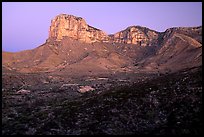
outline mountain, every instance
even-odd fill
[[[44,44],[34,49],[17,52],[16,53],[2,51],[2,135],[9,135],[23,134],[28,135],[199,135],[203,133],[202,112],[202,27],[180,27],[170,28],[163,32],[158,32],[145,27],[137,26],[131,26],[114,34],[109,35],[102,31],[87,24],[83,18],[64,14],[60,14],[53,19],[50,26],[49,35]]]
[[[75,73],[79,72],[84,73],[114,72],[129,71],[148,71],[159,72],[179,70],[184,68],[198,66],[202,65],[202,26],[198,27],[180,27],[167,29],[165,32],[158,32],[145,27],[137,26],[131,26],[123,30],[111,35],[108,35],[103,31],[88,25],[84,19],[80,17],[76,17],[72,15],[61,14],[52,19],[49,31],[49,36],[45,43],[34,49],[14,53],[2,52],[3,60],[3,67],[15,71],[27,73],[30,72],[46,72]]]
[[[163,38],[161,45],[159,49],[153,57],[144,60],[141,62],[136,63],[138,64],[142,64],[142,66],[146,65],[146,68],[165,69],[169,70],[170,71],[174,71],[185,68],[189,68],[199,66],[203,65],[202,64],[202,27],[181,27],[179,28],[171,28],[166,30],[162,35],[162,40]]]
[[[106,33],[100,30],[88,25],[84,19],[80,17],[76,17],[72,15],[61,14],[57,16],[51,21],[51,24],[49,34],[49,39],[54,39],[58,41],[62,40],[63,38],[67,36],[75,39],[83,41],[88,43],[93,42],[105,40],[107,37]]]
[[[158,39],[160,35],[159,35],[160,33],[153,30],[151,30],[145,27],[137,26],[131,26],[127,28],[126,29],[116,33],[117,34],[111,35],[110,34],[111,39],[115,42],[118,43],[135,44],[139,44],[141,46],[150,46],[156,44],[154,45],[158,44]]]

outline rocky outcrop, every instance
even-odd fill
[[[99,29],[93,27],[87,24],[85,20],[83,18],[65,14],[61,14],[57,16],[51,21],[51,24],[49,32],[49,37],[47,41],[48,42],[52,41],[53,42],[60,41],[64,38],[62,37],[67,37],[82,41],[87,43],[98,42],[119,43],[130,44],[134,44],[142,46],[161,46],[163,42],[165,44],[165,40],[169,38],[175,31],[191,37],[202,43],[202,26],[198,27],[179,27],[167,29],[165,32],[158,32],[145,27],[137,26],[132,26],[128,27],[124,30],[123,30],[111,35],[108,35],[103,31]]]
[[[149,46],[151,45],[153,41],[157,41],[159,33],[157,32],[144,27],[138,26],[131,26],[122,31],[118,32],[117,33],[113,35],[108,35],[110,36],[112,41],[116,43],[134,44],[139,44],[141,46],[145,46],[149,45]]]
[[[170,38],[176,33],[182,34],[192,38],[196,40],[202,44],[202,26],[197,26],[199,27],[176,27],[167,29],[164,33],[163,39],[165,43],[166,41],[166,40]]]
[[[51,40],[61,41],[64,37],[68,37],[83,41],[84,42],[88,43],[97,42],[109,42],[131,44],[139,44],[142,46],[151,45],[152,41],[154,41],[158,39],[158,32],[149,29],[144,27],[138,26],[131,26],[124,30],[117,33],[113,35],[108,35],[103,31],[88,25],[84,19],[80,17],[76,17],[72,15],[61,14],[57,16],[51,21],[51,24],[49,33],[49,37],[48,41]]]
[[[72,15],[61,14],[57,16],[51,21],[51,24],[49,32],[49,39],[54,39],[58,41],[62,40],[64,36],[65,37],[70,37],[79,40],[89,43],[94,42],[106,41],[108,38],[107,34],[101,30],[100,30],[88,25],[84,19],[80,17],[76,17]]]

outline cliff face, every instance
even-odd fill
[[[68,37],[83,41],[84,42],[88,43],[97,42],[112,42],[116,43],[135,44],[139,44],[142,46],[152,45],[150,43],[158,39],[158,32],[151,30],[147,28],[138,26],[134,26],[128,27],[128,28],[113,35],[108,35],[104,32],[87,24],[85,20],[84,19],[80,17],[76,17],[72,15],[61,14],[57,16],[51,21],[51,24],[49,32],[49,39],[53,39],[58,41],[62,41],[63,37]]]
[[[142,46],[152,45],[151,44],[152,42],[157,40],[158,38],[159,33],[157,32],[144,27],[136,26],[132,26],[128,27],[128,28],[113,35],[110,35],[110,36],[113,41],[113,42],[117,43],[134,44],[138,44]]]
[[[89,43],[93,42],[97,42],[101,41],[106,40],[108,36],[107,37],[106,33],[100,30],[93,27],[89,26],[83,18],[79,17],[72,16],[72,15],[61,14],[57,16],[51,21],[51,24],[49,32],[49,39],[54,39],[58,41],[62,40],[64,36],[65,37],[70,37],[79,40]]]

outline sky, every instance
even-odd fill
[[[48,33],[51,22],[52,19],[56,16],[63,13],[68,14],[84,18],[88,24],[104,31],[108,34],[113,34],[117,32],[125,29],[129,26],[138,25],[152,29],[157,31],[162,32],[169,28],[174,27],[187,27],[202,26],[202,2],[2,2],[2,51],[15,52],[36,48],[44,43],[48,37]]]

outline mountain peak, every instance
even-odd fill
[[[62,40],[64,36],[65,37],[69,37],[72,38],[88,43],[95,42],[103,40],[107,37],[106,33],[87,24],[85,20],[83,18],[74,16],[73,15],[63,14],[58,14],[51,22],[51,24],[49,32],[49,39],[53,39],[53,38],[58,41]]]
[[[112,42],[117,43],[136,44],[140,43],[139,44],[144,46],[148,45],[148,43],[155,39],[157,39],[158,33],[145,27],[139,26],[130,26],[124,30],[117,33],[113,35],[108,35],[103,31],[87,24],[85,20],[83,18],[74,16],[75,15],[63,14],[58,14],[51,22],[51,24],[49,32],[49,36],[48,41],[52,39],[52,40],[61,41],[64,37],[68,37],[88,43],[97,42]]]
[[[119,43],[130,44],[134,44],[142,46],[147,46],[158,45],[160,38],[161,40],[160,33],[162,33],[163,32],[158,32],[150,29],[146,27],[143,27],[139,25],[134,25],[130,26],[123,30],[111,35],[108,35],[103,31],[87,24],[85,20],[81,17],[73,16],[75,15],[64,14],[60,14],[58,15],[52,19],[50,28],[49,33],[49,37],[47,41],[60,41],[65,37],[67,37],[87,43],[100,42]],[[187,34],[187,31],[195,31],[195,32],[200,34],[202,29],[202,25],[198,27],[176,27],[170,28],[165,31],[165,36],[172,34],[174,34],[171,32],[179,31],[183,31],[181,32]],[[201,38],[196,38],[199,39]]]
[[[78,17],[73,15],[67,14],[61,14],[57,15],[54,19],[61,19],[59,18],[63,19],[62,18],[66,19],[73,18],[77,20],[85,20],[81,17]]]

